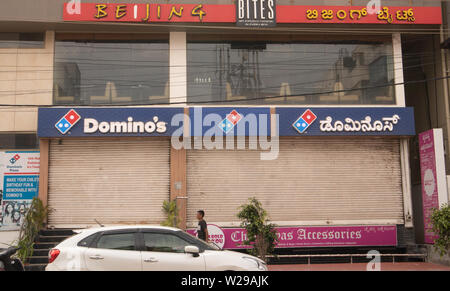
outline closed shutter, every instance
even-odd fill
[[[134,140],[115,140],[91,139],[87,140],[73,139],[65,139],[60,143],[52,139],[50,146],[48,204],[53,210],[49,216],[49,225],[57,227],[81,227],[96,224],[95,219],[104,224],[161,223],[164,215],[161,209],[163,201],[169,199],[169,140],[138,139]]]
[[[382,138],[281,138],[278,159],[270,161],[260,160],[260,151],[250,150],[188,150],[187,157],[188,224],[195,224],[195,214],[197,209],[204,209],[207,214],[207,222],[225,225],[236,224],[238,207],[253,196],[260,200],[269,214],[271,220],[286,225],[301,221],[323,221],[332,223],[336,221],[393,221],[402,222],[403,212],[399,140]]]

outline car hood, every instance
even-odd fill
[[[233,251],[227,250],[207,250],[204,252],[219,252],[224,253],[229,257],[242,259],[244,257],[249,257],[254,259],[258,261],[263,264],[265,264],[266,263],[262,260],[256,257],[245,253]]]

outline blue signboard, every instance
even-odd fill
[[[195,107],[190,108],[189,115],[191,122],[191,136],[230,136],[270,136],[270,108],[256,107]]]
[[[410,136],[415,135],[414,113],[413,108],[405,107],[361,108],[345,108],[341,107],[333,108],[292,108],[276,107],[276,113],[279,117],[279,136]]]
[[[30,200],[37,196],[38,192],[39,179],[39,175],[31,175],[33,174],[25,175],[18,175],[4,174],[3,200]]]
[[[270,108],[266,107],[190,107],[189,111],[190,127],[190,136],[271,136],[271,126],[278,129],[278,136],[415,136],[414,114],[412,108],[398,107],[323,107],[319,108],[293,107],[279,107],[275,108],[278,124],[271,124]],[[90,137],[125,136],[182,136],[184,128],[183,122],[185,121],[184,108],[134,108],[125,107],[121,108],[39,108],[38,137]]]
[[[38,112],[38,137],[90,137],[113,136],[171,136],[179,126],[172,126],[171,122],[174,116],[180,114],[179,119],[183,121],[184,108],[130,108],[125,107],[121,108],[40,108]]]

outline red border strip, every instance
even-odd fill
[[[16,173],[6,172],[8,173],[4,173],[4,175],[37,175],[41,174],[39,172],[21,173]]]

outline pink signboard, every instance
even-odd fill
[[[325,247],[367,246],[397,246],[397,231],[396,226],[378,226],[324,226],[278,227],[276,228],[279,241],[276,248]],[[237,249],[248,248],[248,246],[241,245],[246,238],[246,231],[242,228],[221,228],[216,225],[208,224],[209,239],[224,249]],[[195,235],[195,229],[189,229],[188,232]]]
[[[435,130],[430,130],[419,134],[420,165],[421,172],[422,194],[423,207],[424,227],[425,231],[424,236],[425,243],[433,244],[435,237],[434,233],[430,231],[431,229],[430,218],[433,209],[439,208],[439,194],[438,175],[436,149],[436,141]]]

